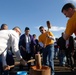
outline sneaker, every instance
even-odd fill
[[[65,67],[65,64],[61,65],[64,67]]]

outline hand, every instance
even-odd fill
[[[26,51],[24,47],[22,46],[19,47],[23,49],[22,50]]]
[[[37,52],[37,54],[40,54],[40,52]]]
[[[34,46],[34,53],[36,53],[36,46]]]
[[[2,67],[4,68],[2,69],[6,70],[10,70],[10,66],[8,65]]]
[[[46,37],[49,38],[49,34],[47,32]]]
[[[43,47],[44,47],[45,49],[46,45],[45,43]]]
[[[21,65],[25,66],[27,63],[24,59],[21,59],[20,62]]]

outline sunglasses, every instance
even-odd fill
[[[43,30],[40,30],[41,33]]]

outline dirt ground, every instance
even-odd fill
[[[76,75],[76,62],[74,66],[74,71],[71,71],[71,68],[66,66],[65,67],[61,66],[59,66],[59,61],[57,60],[55,60],[55,75]]]
[[[75,64],[74,70],[75,69],[73,72],[72,72],[70,67],[64,66],[66,67],[60,66],[59,67],[59,63],[58,59],[56,59],[54,60],[55,64],[55,75],[76,75],[76,61]],[[17,72],[20,71],[19,68],[19,66],[15,66],[14,70],[10,73],[13,73],[9,75],[16,75]],[[27,66],[25,67],[24,68],[22,71],[30,72],[27,70]],[[16,62],[16,64],[17,64],[17,63]],[[28,73],[28,75],[29,75],[29,74]]]

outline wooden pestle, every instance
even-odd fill
[[[37,69],[41,69],[42,67],[41,62],[41,58],[40,54],[36,54],[35,57],[36,67]]]
[[[51,30],[51,26],[50,21],[45,22],[47,23],[48,30],[48,32],[50,28]]]
[[[50,21],[46,21],[47,27],[48,28],[47,32],[49,32],[49,29],[51,29],[51,26]],[[45,44],[44,42],[45,46],[46,48],[47,39],[48,39],[46,36],[45,42]],[[46,35],[47,37],[48,33],[46,33]]]
[[[8,66],[11,68],[12,68],[18,65],[20,65],[20,62],[17,62],[17,65],[16,63],[13,65]],[[28,60],[26,63],[34,62],[36,60],[34,59],[30,59],[32,60]]]

